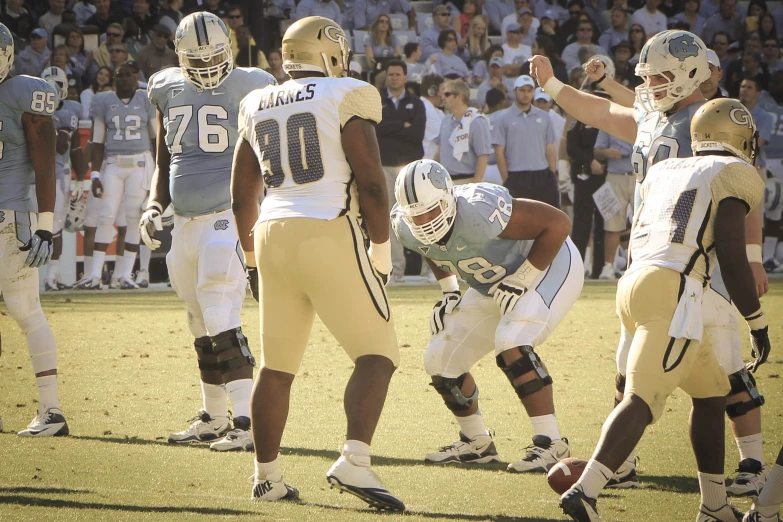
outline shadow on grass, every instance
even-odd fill
[[[10,486],[8,487],[0,487],[0,493],[31,493],[54,494],[77,494],[90,493],[90,490],[82,489],[84,490],[55,487],[42,487],[20,486]]]
[[[689,476],[666,476],[646,475],[640,476],[640,481],[644,489],[648,489],[669,492],[690,494],[695,493],[699,493],[699,487],[697,478]]]
[[[31,506],[53,508],[78,509],[108,510],[145,513],[189,513],[205,515],[224,515],[229,516],[252,515],[259,515],[257,511],[222,508],[198,507],[156,506],[144,506],[125,504],[116,504],[108,503],[75,501],[60,499],[53,499],[22,495],[0,495],[0,504],[15,504],[27,507]],[[44,494],[50,491],[39,491]]]
[[[357,513],[372,514],[406,516],[414,516],[435,519],[445,519],[471,521],[516,522],[561,522],[560,520],[554,519],[537,517],[533,518],[527,517],[515,517],[506,515],[488,514],[445,513],[415,510],[410,510],[400,513],[379,512],[379,511],[367,508],[363,509],[359,508],[353,508],[329,504],[305,502],[300,502],[301,505],[321,508],[339,511],[353,511]]]

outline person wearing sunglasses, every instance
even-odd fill
[[[442,52],[430,56],[430,72],[441,75],[445,78],[453,79],[460,78],[468,82],[470,76],[470,72],[467,67],[458,50],[458,38],[456,32],[452,29],[448,29],[441,32],[438,42]]]
[[[434,7],[432,14],[432,26],[428,29],[422,32],[420,36],[419,41],[422,50],[421,61],[425,62],[433,55],[441,51],[438,43],[439,37],[441,32],[451,27],[450,22],[451,15],[448,7],[444,5]]]
[[[119,23],[112,23],[107,28],[105,34],[105,39],[94,53],[94,58],[100,67],[110,67],[113,71],[114,69],[111,62],[110,49],[115,45],[122,45],[124,40],[125,34],[123,26]],[[130,53],[127,59],[130,60],[134,58]]]

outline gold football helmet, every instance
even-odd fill
[[[299,71],[321,72],[330,77],[341,77],[350,75],[350,67],[351,53],[346,36],[342,28],[335,22],[325,17],[311,16],[299,20],[289,27],[284,36],[282,42],[283,69],[288,73]]]
[[[758,146],[758,134],[754,120],[749,110],[741,103],[735,99],[722,98],[706,102],[694,115],[691,122],[692,150],[694,154],[701,151],[726,151],[753,165],[757,156]]]

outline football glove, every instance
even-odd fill
[[[259,290],[258,271],[257,267],[252,267],[248,266],[246,269],[246,273],[252,296],[259,303]]]
[[[390,240],[388,240],[384,243],[378,244],[371,242],[368,251],[369,258],[373,267],[379,274],[382,277],[384,285],[388,282],[392,271],[391,248]]]
[[[771,351],[771,347],[768,332],[768,325],[762,328],[750,331],[751,353],[755,360],[747,364],[746,368],[754,373],[755,373],[760,366],[765,363]]]
[[[161,242],[153,237],[155,232],[163,230],[162,219],[162,212],[157,204],[153,204],[144,211],[139,224],[141,238],[146,246],[152,250],[156,250],[161,244]]]
[[[526,259],[516,272],[506,277],[489,290],[499,308],[501,315],[504,315],[513,309],[517,303],[525,294],[532,285],[534,281],[542,271],[538,269]]]
[[[31,268],[35,268],[43,266],[47,264],[51,257],[53,248],[52,241],[53,236],[51,231],[38,229],[24,246],[20,247],[20,251],[29,252],[24,264]]]
[[[434,306],[430,320],[430,330],[432,335],[435,335],[444,329],[443,321],[446,314],[450,314],[454,311],[461,301],[461,292],[458,290],[454,291],[444,292],[442,298]]]

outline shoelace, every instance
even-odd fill
[[[526,456],[521,460],[532,462],[538,459],[544,459],[543,454],[549,448],[541,448],[535,445],[531,445],[526,448]]]
[[[52,414],[48,409],[46,412],[38,414],[34,419],[32,424],[31,425],[36,423],[41,424],[48,424],[48,423],[51,418]]]
[[[439,452],[456,451],[463,445],[465,445],[465,443],[461,441],[456,441],[450,445],[439,448]]]

